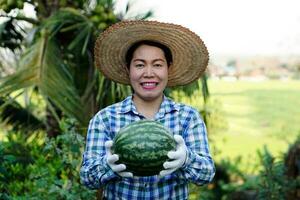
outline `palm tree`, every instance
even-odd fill
[[[1,47],[8,49],[17,57],[20,56],[17,70],[12,74],[0,79],[0,96],[13,98],[12,93],[16,91],[34,91],[41,95],[46,102],[47,118],[43,120],[48,128],[48,136],[55,136],[59,132],[52,128],[57,126],[57,122],[64,116],[75,118],[82,128],[86,127],[89,119],[97,110],[123,98],[129,94],[130,88],[110,81],[106,79],[94,68],[93,61],[93,46],[97,36],[107,27],[125,17],[130,8],[129,3],[124,13],[114,14],[114,1],[110,0],[84,1],[80,0],[72,1],[37,1],[29,1],[36,11],[36,18],[29,18],[22,15],[22,10],[18,9],[20,2],[13,5],[1,5],[5,13],[0,15],[6,18],[0,26],[0,31]],[[149,11],[144,14],[137,17],[144,18],[151,16],[152,12]],[[23,20],[31,25],[26,27],[22,26]],[[10,114],[13,116],[16,112]]]
[[[128,3],[124,11],[118,14],[114,14],[114,0],[85,1],[81,0],[71,1],[59,1],[55,0],[49,1],[34,0],[29,2],[36,12],[36,18],[29,18],[23,15],[23,11],[19,9],[23,7],[23,1],[15,1],[15,4],[1,5],[4,11],[0,16],[5,17],[0,26],[0,47],[5,48],[18,60],[14,63],[17,67],[8,67],[9,62],[0,61],[0,66],[6,66],[7,71],[15,71],[5,76],[0,74],[0,94],[3,100],[16,98],[15,91],[19,91],[17,96],[29,93],[34,93],[42,96],[45,102],[46,117],[39,120],[47,130],[48,136],[55,136],[59,133],[58,122],[63,117],[71,117],[77,120],[84,134],[89,119],[100,109],[127,96],[131,92],[130,88],[113,82],[105,78],[94,68],[93,53],[94,43],[97,37],[105,28],[114,23],[128,17],[132,4]],[[201,87],[199,82],[185,87],[176,88],[188,94]],[[202,79],[202,88],[204,100],[209,94],[205,75]],[[150,17],[153,13],[150,11],[130,17],[142,19]],[[18,112],[12,112],[1,117],[3,118],[17,119]],[[20,128],[26,128],[26,123],[18,123]],[[28,115],[35,117],[28,109]],[[11,119],[6,122],[13,122]],[[5,107],[0,105],[0,109]]]

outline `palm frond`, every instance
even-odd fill
[[[153,16],[153,12],[154,11],[150,10],[144,13],[140,14],[139,14],[135,16],[134,15],[134,19],[139,20],[144,20],[149,18]]]
[[[177,86],[172,88],[173,91],[179,91],[183,92],[186,96],[192,96],[195,91],[199,91],[201,88],[201,93],[203,97],[204,102],[206,102],[209,97],[209,92],[207,80],[207,75],[205,74],[203,74],[200,79],[189,84],[184,86]],[[170,95],[171,91],[170,92],[170,88],[167,88],[167,94]]]
[[[66,113],[66,114],[76,118],[79,122],[84,123],[86,122],[85,116],[83,116],[84,111],[83,106],[81,102],[73,80],[68,68],[60,57],[60,52],[57,45],[53,40],[49,40],[46,45],[46,50],[40,68],[39,87],[41,91],[45,96],[50,98],[57,107]]]
[[[100,102],[100,109],[105,107],[109,105],[113,102],[117,102],[124,99],[125,98],[131,93],[131,87],[126,85],[119,84],[107,79],[101,74],[100,73],[99,80],[99,85],[98,89],[97,102]]]
[[[64,63],[61,56],[58,46],[53,39],[48,40],[47,32],[41,37],[35,44],[31,46],[20,61],[20,71],[7,77],[0,81],[0,95],[2,96],[10,93],[16,90],[32,86],[37,86],[39,90],[45,98],[50,98],[54,104],[68,115],[76,118],[81,123],[86,123],[86,119],[84,114],[83,107],[76,89],[74,86],[74,82],[68,68]]]
[[[29,71],[25,68],[26,69],[22,69],[13,74],[0,79],[0,95],[3,96],[4,96],[14,91],[24,88],[32,86],[36,81],[36,75],[35,73],[36,67],[32,67]]]
[[[135,1],[131,0],[127,2],[126,7],[124,10],[116,14],[119,20],[128,20],[132,19],[139,20],[144,20],[149,18],[153,16],[153,12],[152,10],[148,10],[148,11],[137,14],[137,13],[133,11],[134,7]]]
[[[80,47],[82,56],[86,52],[87,46],[93,31],[93,24],[85,15],[81,14],[78,10],[70,8],[65,8],[58,11],[49,18],[41,28],[42,29],[47,29],[51,33],[50,38],[55,36],[59,37],[63,37],[62,40],[66,42],[69,50],[73,50],[77,47]]]
[[[35,116],[29,109],[23,107],[16,101],[14,99],[0,98],[0,117],[1,121],[13,127],[14,130],[22,130],[25,132],[30,130],[31,131],[39,130],[40,129],[44,129],[45,127],[42,121]]]
[[[199,90],[201,86],[202,85],[198,82],[200,81],[195,81],[187,85],[181,86],[177,86],[172,88],[172,91],[178,91],[182,92],[187,96],[191,96],[194,92]],[[170,93],[170,88],[167,88],[167,92]]]
[[[202,92],[202,93],[204,101],[204,102],[208,102],[207,101],[210,95],[209,90],[207,79],[207,75],[205,72],[201,78]]]

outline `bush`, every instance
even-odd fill
[[[90,191],[80,184],[79,171],[81,163],[81,158],[84,145],[84,139],[81,135],[77,133],[73,120],[65,120],[60,123],[62,134],[54,138],[50,139],[43,137],[36,137],[31,140],[19,134],[14,133],[7,142],[2,142],[0,150],[0,159],[3,164],[0,168],[1,172],[0,181],[0,199],[64,199],[68,200],[75,199],[96,199],[95,191]]]
[[[287,192],[292,186],[287,178],[286,179],[285,173],[286,169],[283,160],[280,160],[276,161],[275,158],[271,154],[266,147],[265,147],[263,152],[259,152],[260,159],[263,166],[263,169],[260,174],[260,180],[258,190],[258,199],[271,200],[284,200],[286,196]]]
[[[299,171],[300,173],[299,160],[300,156],[297,154],[295,160],[295,156],[288,156],[294,152],[298,153],[300,149],[300,137],[291,147],[297,147],[296,152],[294,149],[290,150],[280,158],[275,158],[266,147],[260,152],[258,152],[261,164],[261,168],[257,175],[248,175],[241,171],[239,166],[241,162],[240,157],[235,160],[223,160],[216,164],[216,175],[212,183],[204,187],[191,186],[192,199],[203,200],[201,199],[210,200],[265,200],[275,200],[298,199],[298,193],[300,186],[300,180]],[[292,177],[287,174],[290,166],[288,166],[287,157],[291,157],[293,162],[292,165],[297,167],[297,174]]]

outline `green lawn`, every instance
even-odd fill
[[[212,100],[216,100],[220,102],[221,108],[224,112],[228,126],[228,130],[220,131],[213,137],[214,145],[219,151],[215,157],[218,160],[225,157],[233,158],[242,155],[245,163],[249,164],[254,167],[258,159],[256,151],[266,145],[273,154],[277,156],[286,151],[290,142],[294,140],[300,132],[300,81],[265,81],[261,82],[239,81],[225,81],[209,80],[209,86]]]

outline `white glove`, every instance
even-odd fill
[[[185,142],[181,135],[174,135],[174,138],[177,144],[177,146],[176,151],[169,151],[167,155],[168,155],[169,159],[171,159],[171,161],[166,161],[163,165],[163,166],[165,169],[160,172],[160,176],[162,177],[172,173],[183,166],[185,163],[187,156],[187,148],[185,144]]]
[[[126,167],[125,164],[116,164],[115,162],[119,160],[119,156],[116,154],[112,154],[111,150],[112,144],[113,146],[113,141],[110,140],[105,142],[106,152],[107,158],[107,162],[110,168],[116,173],[122,177],[129,178],[133,177],[133,174],[130,172],[123,171],[127,168]]]

